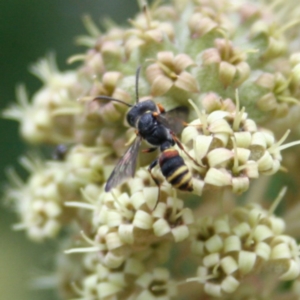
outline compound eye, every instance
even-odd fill
[[[132,116],[128,113],[127,118],[127,120],[128,124],[132,127],[134,127]]]
[[[128,123],[131,127],[135,127],[136,120],[138,116],[138,112],[135,106],[134,108],[133,108],[128,112],[127,117],[127,121]]]

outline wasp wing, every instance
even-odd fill
[[[125,179],[129,177],[133,177],[135,172],[136,167],[137,157],[141,143],[142,139],[140,136],[137,136],[133,143],[127,150],[123,156],[119,161],[115,167],[108,180],[105,186],[105,191],[107,192],[111,190],[113,188],[121,184]]]
[[[187,120],[189,114],[189,110],[188,108],[184,106],[180,106],[173,109],[167,112],[162,113],[158,115],[157,120],[172,131],[175,135],[180,134],[184,127],[184,121],[188,121]]]

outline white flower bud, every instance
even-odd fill
[[[242,222],[240,223],[233,228],[233,232],[240,238],[242,238],[249,234],[251,230],[251,229],[248,223],[244,222]]]
[[[240,194],[248,190],[250,184],[249,179],[248,177],[240,177],[238,178],[232,178],[232,191],[236,194]]]
[[[239,267],[237,263],[234,259],[233,257],[229,256],[225,256],[225,257],[221,259],[220,265],[221,265],[223,271],[228,275],[234,273],[237,269],[238,271]]]
[[[180,242],[188,238],[189,234],[189,230],[187,226],[183,225],[182,226],[178,226],[172,229],[171,232],[174,238],[175,243],[176,242]]]
[[[128,258],[125,263],[124,271],[126,274],[130,274],[136,276],[141,275],[144,270],[144,266],[142,262],[137,259],[132,258]]]
[[[218,148],[209,152],[207,156],[209,165],[211,167],[217,167],[217,166],[221,167],[226,165],[226,161],[227,163],[234,155],[235,154],[231,151],[227,149],[223,148]]]
[[[125,257],[121,256],[114,255],[112,252],[108,252],[105,256],[103,260],[103,264],[109,268],[117,268],[121,266],[125,259]]]
[[[225,234],[230,234],[230,225],[227,218],[220,218],[215,221],[213,226],[215,233],[220,235]]]
[[[134,217],[133,224],[135,226],[142,229],[149,229],[152,227],[153,221],[152,216],[149,214],[141,210],[138,210],[135,215]]]
[[[222,290],[226,293],[232,293],[236,291],[240,284],[240,282],[233,276],[228,276],[222,281],[221,286]]]
[[[232,134],[232,129],[226,120],[222,119],[218,119],[211,123],[210,122],[209,129],[211,133],[223,133]]]
[[[106,235],[106,241],[107,247],[110,251],[111,250],[121,247],[123,244],[117,232],[112,232],[107,234]]]
[[[122,223],[122,216],[119,212],[115,211],[107,211],[106,215],[107,221],[107,225],[110,227],[116,227],[121,225]]]
[[[299,261],[295,261],[291,260],[290,263],[289,269],[283,274],[279,277],[281,281],[282,280],[288,281],[290,280],[294,280],[298,277],[299,277],[300,272],[300,268]]]
[[[224,242],[224,252],[227,253],[235,251],[241,251],[241,241],[239,237],[234,235],[231,235],[226,238]]]
[[[121,288],[123,287],[115,285],[114,283],[106,282],[101,282],[96,285],[98,297],[103,298],[111,296],[116,294],[123,289]]]
[[[267,172],[273,169],[273,159],[271,155],[268,151],[265,151],[265,152],[261,158],[257,161],[258,167],[258,169],[260,173]]]
[[[248,251],[240,251],[238,254],[238,260],[239,270],[243,275],[247,274],[253,270],[257,258],[255,253]]]
[[[118,233],[123,243],[129,244],[133,244],[134,242],[134,232],[133,234],[134,229],[134,225],[132,224],[121,224],[118,228]]]
[[[271,257],[271,259],[290,259],[291,257],[290,249],[288,244],[287,244],[282,243],[277,245],[272,248]]]
[[[209,282],[206,282],[204,286],[204,289],[207,294],[210,295],[214,297],[218,297],[218,298],[222,296],[222,292],[221,287],[220,285]]]
[[[165,219],[158,219],[153,225],[154,234],[159,237],[164,235],[170,232],[171,230],[168,223]]]
[[[246,131],[247,132],[236,132],[235,131],[234,136],[236,143],[237,147],[243,148],[247,148],[246,149],[250,146],[252,138],[252,136],[250,132]]]
[[[270,257],[271,252],[271,248],[267,243],[263,242],[259,242],[256,246],[255,248],[255,252],[257,256],[265,260],[266,261],[268,261]]]
[[[205,183],[210,184],[214,186],[219,186],[219,187],[232,185],[231,184],[231,176],[226,171],[221,169],[221,170],[213,168],[210,168],[207,173],[204,180]]]
[[[194,139],[194,150],[196,154],[196,156],[195,157],[198,162],[201,162],[201,159],[206,155],[213,140],[213,136],[198,135],[198,133]],[[191,128],[189,127],[185,129],[188,130],[186,129]],[[185,134],[184,136],[186,136]]]
[[[203,259],[203,265],[207,268],[217,265],[220,263],[220,254],[218,253],[211,253],[213,254],[206,255]]]
[[[218,235],[214,235],[206,241],[205,244],[206,249],[211,253],[217,252],[221,250],[223,246],[223,242],[221,237]]]
[[[274,234],[269,227],[268,227],[264,225],[258,225],[255,229],[254,233],[254,237],[257,242],[260,242],[265,240],[273,236]]]

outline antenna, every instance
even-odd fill
[[[94,100],[106,100],[118,102],[123,104],[129,107],[131,107],[134,105],[129,104],[124,101],[117,99],[107,96],[98,96],[93,99]]]
[[[139,88],[138,86],[139,82],[139,78],[141,67],[142,66],[139,66],[136,71],[136,82],[135,86],[136,90],[136,103],[140,102],[139,101]]]
[[[123,104],[129,107],[133,107],[133,105],[129,104],[124,101],[107,96],[102,95],[94,98],[93,100],[105,100],[118,102]],[[139,76],[140,74],[141,66],[139,66],[136,71],[136,80],[135,84],[136,100],[136,105],[139,101]]]

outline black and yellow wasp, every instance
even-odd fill
[[[151,99],[139,102],[138,89],[138,82],[140,67],[136,71],[136,104],[132,105],[117,99],[106,96],[98,96],[93,100],[105,100],[118,102],[128,106],[130,109],[127,114],[127,121],[131,127],[135,128],[137,136],[132,144],[119,161],[108,179],[105,188],[106,192],[122,183],[126,178],[134,176],[137,158],[140,146],[143,139],[147,141],[152,147],[142,152],[150,152],[155,151],[158,147],[161,153],[158,158],[153,161],[148,168],[152,178],[159,188],[160,184],[157,178],[151,172],[154,167],[159,164],[162,173],[168,182],[174,187],[180,190],[189,191],[193,191],[192,175],[178,151],[174,147],[176,144],[196,163],[192,157],[184,150],[183,146],[175,135],[176,128],[180,122],[176,121],[172,123],[172,119],[168,118],[166,113],[162,105],[156,103]]]

